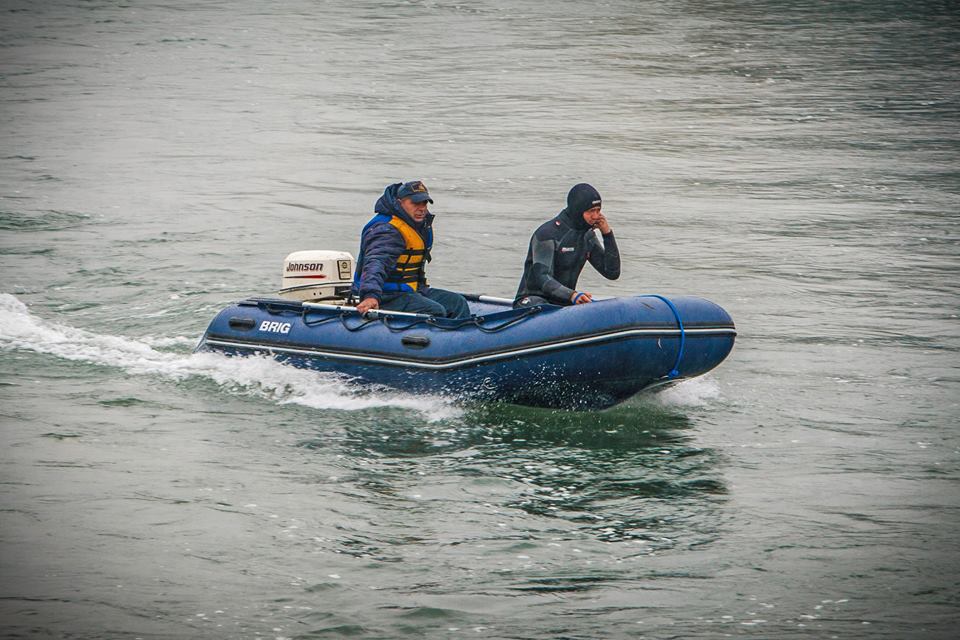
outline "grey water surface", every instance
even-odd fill
[[[3,0],[0,17],[0,636],[15,638],[953,638],[960,620],[960,367],[960,27],[956,2],[866,1],[349,1]],[[437,241],[429,276],[436,286],[512,297],[531,230],[560,209],[570,185],[585,180],[599,188],[624,258],[622,279],[609,283],[587,269],[581,283],[596,295],[700,294],[730,310],[741,334],[730,358],[710,375],[603,412],[568,413],[356,388],[341,380],[272,363],[190,353],[212,315],[232,300],[277,289],[283,255],[302,248],[356,251],[358,235],[386,183],[422,178],[434,194]]]

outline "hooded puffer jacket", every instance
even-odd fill
[[[363,228],[352,291],[352,295],[360,300],[372,297],[382,301],[383,293],[396,293],[422,291],[427,285],[424,271],[425,263],[429,261],[433,237],[432,229],[433,215],[428,213],[424,221],[418,225],[405,213],[397,200],[396,195],[402,183],[389,185],[376,203],[374,209],[376,214]]]

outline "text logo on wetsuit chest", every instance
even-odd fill
[[[565,253],[574,252],[576,249],[576,247],[561,247],[560,249],[561,253]]]
[[[291,328],[291,323],[284,323],[267,321],[263,321],[258,329],[261,331],[288,334]]]

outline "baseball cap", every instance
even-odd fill
[[[420,180],[407,182],[402,184],[397,193],[397,199],[410,198],[412,202],[418,203],[426,201],[431,203],[435,202],[431,198],[425,184]]]

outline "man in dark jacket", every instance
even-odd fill
[[[620,276],[620,256],[612,230],[602,212],[600,194],[590,184],[582,183],[574,186],[567,195],[567,207],[554,218],[540,226],[532,236],[524,266],[524,270],[513,306],[520,307],[547,303],[561,305],[592,303],[592,294],[576,289],[578,279],[586,260],[605,278],[615,280]],[[598,239],[595,229],[600,231],[602,242]]]
[[[470,314],[466,300],[459,294],[430,287],[425,276],[425,265],[429,262],[433,238],[432,222],[435,216],[428,211],[428,204],[433,202],[425,185],[420,180],[389,185],[374,206],[376,215],[363,228],[352,292],[352,296],[360,300],[356,308],[361,314],[377,308],[466,319]]]

